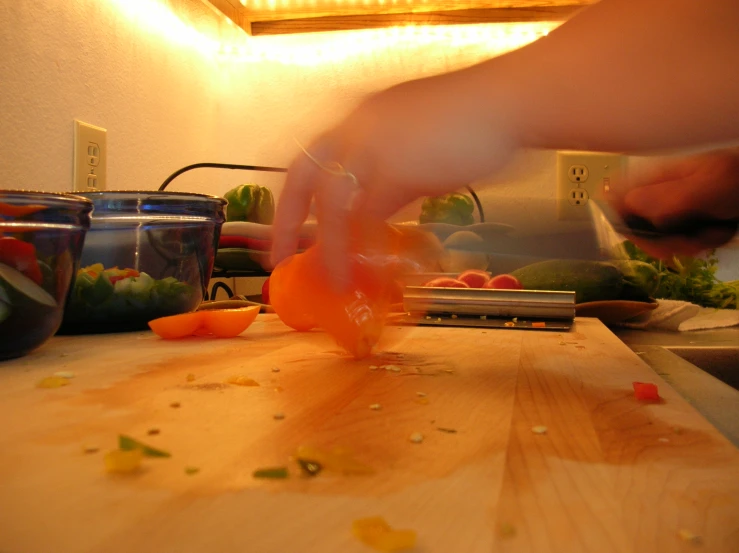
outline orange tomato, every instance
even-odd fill
[[[316,325],[313,315],[309,312],[307,303],[304,299],[304,293],[301,293],[301,276],[310,272],[305,254],[296,254],[284,260],[276,266],[270,276],[269,293],[271,305],[280,318],[285,324],[298,331],[307,331],[313,329]]]
[[[270,300],[277,314],[285,324],[297,330],[309,330],[315,327],[320,327],[331,335],[341,347],[357,358],[367,357],[380,338],[386,317],[390,308],[391,295],[395,287],[395,280],[403,264],[399,254],[401,250],[401,234],[386,224],[359,220],[352,229],[350,238],[349,273],[349,283],[343,290],[332,285],[330,276],[321,258],[321,244],[316,244],[304,252],[286,259],[277,266],[270,277]]]

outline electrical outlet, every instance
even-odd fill
[[[599,200],[604,198],[612,186],[625,177],[626,157],[618,154],[594,152],[560,151],[557,154],[557,178],[558,218],[562,220],[581,220],[589,218],[588,202],[593,199]]]
[[[568,177],[571,182],[576,184],[587,181],[589,174],[588,168],[584,165],[573,165],[567,168],[567,173]]]
[[[570,205],[574,206],[585,205],[589,199],[589,194],[585,188],[574,188],[569,191],[568,201]]]
[[[74,124],[73,177],[73,191],[79,192],[98,191],[106,189],[107,166],[107,146],[106,129],[75,120]]]

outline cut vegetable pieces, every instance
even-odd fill
[[[178,339],[193,335],[201,327],[203,312],[193,312],[159,318],[148,322],[148,324],[152,331],[163,339]]]
[[[104,460],[105,467],[108,472],[115,473],[132,473],[139,469],[143,455],[143,452],[139,449],[135,449],[127,451],[118,449],[110,451],[105,455]]]
[[[151,447],[128,436],[124,435],[119,435],[119,449],[122,451],[129,451],[140,450],[143,456],[152,457],[169,457],[172,455],[168,452]]]
[[[241,375],[233,376],[228,378],[225,383],[227,383],[239,386],[250,387],[257,387],[261,385],[258,382],[248,377]]]
[[[382,517],[376,516],[353,521],[352,526],[352,533],[361,541],[379,551],[388,552],[392,552],[408,550],[415,547],[417,536],[415,531],[411,530],[394,530],[389,525]]]
[[[309,446],[300,446],[296,452],[295,457],[298,462],[308,462],[317,464],[326,470],[347,475],[365,475],[374,473],[374,469],[353,458],[348,450],[338,447],[327,450]]]
[[[46,389],[57,388],[69,385],[70,384],[69,379],[61,376],[54,375],[46,377],[40,380],[36,384],[36,388],[44,388]]]
[[[656,401],[660,400],[660,398],[657,385],[652,383],[633,382],[634,393],[636,400],[649,401]]]
[[[190,336],[213,336],[221,338],[233,338],[244,332],[255,320],[260,310],[259,306],[250,306],[245,308],[209,310],[187,313],[154,319],[148,323],[152,331],[162,338],[167,339],[178,339]]]
[[[21,217],[35,213],[47,209],[47,206],[43,205],[30,204],[26,205],[16,205],[3,202],[0,205],[0,215],[12,217]]]
[[[287,467],[270,467],[258,469],[253,472],[253,477],[260,479],[286,479],[289,475]]]
[[[0,263],[0,280],[4,281],[10,286],[25,296],[42,305],[50,307],[57,307],[57,301],[45,290],[35,282],[19,271],[3,263]]]

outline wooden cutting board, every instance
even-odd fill
[[[352,520],[380,514],[394,527],[417,530],[417,552],[662,553],[697,551],[734,553],[739,550],[739,452],[597,319],[578,319],[571,333],[461,328],[389,327],[379,355],[359,362],[343,357],[324,334],[290,332],[272,315],[263,315],[239,338],[227,340],[200,338],[166,342],[148,333],[55,338],[31,356],[0,364],[0,553],[11,553],[370,552],[350,534]],[[343,446],[376,471],[372,475],[348,476],[324,472],[310,479],[293,470],[288,480],[255,480],[251,473],[259,467],[285,465],[299,445]],[[146,459],[139,474],[114,476],[104,472],[103,458],[122,432],[172,453],[169,459]],[[663,402],[649,405],[633,399],[632,381],[657,382]],[[36,381],[57,371],[74,371],[70,386],[50,390],[34,388]],[[227,378],[242,375],[256,380],[259,387],[225,384]],[[701,544],[684,540],[687,531],[701,537]],[[425,437],[421,444],[408,440],[416,431]],[[534,426],[546,426],[545,435],[532,432]],[[186,467],[199,467],[198,474],[186,474]],[[101,448],[98,453],[84,453],[86,447]]]

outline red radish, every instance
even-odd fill
[[[269,277],[268,277],[263,284],[261,292],[262,303],[266,304],[270,304],[269,297],[269,281],[270,281]]]
[[[485,271],[470,269],[459,274],[457,280],[464,282],[471,288],[483,288],[485,284],[491,278],[491,274]]]
[[[489,281],[485,283],[484,288],[493,289],[523,289],[523,287],[517,278],[511,275],[506,274],[502,274],[491,278]]]
[[[441,287],[464,288],[470,288],[466,283],[456,279],[452,278],[444,277],[439,277],[428,282],[423,286],[430,287]]]

